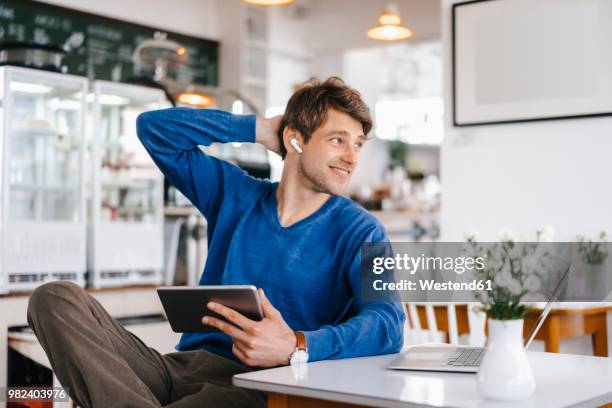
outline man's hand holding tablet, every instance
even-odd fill
[[[271,304],[265,295],[261,287],[258,291],[264,315],[263,319],[258,321],[251,320],[235,310],[216,302],[210,302],[206,305],[210,310],[224,317],[227,321],[210,316],[203,316],[202,323],[215,327],[231,337],[233,341],[232,352],[244,363],[249,366],[270,367],[288,364],[289,356],[296,350],[296,337],[294,331],[287,325],[279,311]]]
[[[164,287],[157,290],[172,328],[174,332],[201,332],[220,331],[231,337],[233,342],[232,351],[243,363],[250,366],[269,367],[287,364],[290,356],[296,349],[297,342],[295,333],[286,323],[278,310],[269,302],[262,289],[257,289],[253,286],[218,285],[220,286],[181,287]]]

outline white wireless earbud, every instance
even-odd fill
[[[302,154],[304,152],[299,144],[298,140],[296,138],[292,138],[290,141],[290,143],[295,149],[298,153]]]

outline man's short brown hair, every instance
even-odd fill
[[[335,76],[329,78],[322,82],[315,78],[312,78],[301,86],[290,98],[280,123],[278,133],[282,159],[286,157],[287,151],[283,142],[283,133],[286,126],[296,130],[302,135],[304,143],[308,142],[312,134],[326,122],[328,109],[334,109],[347,114],[362,124],[364,135],[368,134],[372,127],[372,121],[369,109],[361,97],[359,92],[345,84],[343,80]]]

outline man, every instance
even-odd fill
[[[404,314],[397,302],[363,302],[360,292],[360,248],[364,242],[387,241],[385,229],[373,216],[340,194],[344,193],[372,125],[369,110],[357,92],[335,77],[322,82],[312,80],[292,96],[282,118],[267,119],[212,110],[177,108],[148,112],[140,115],[136,124],[139,138],[163,173],[202,212],[208,223],[209,252],[200,285],[247,284],[257,285],[266,317],[261,321],[253,321],[226,307],[211,303],[206,306],[230,320],[231,324],[210,317],[202,322],[220,329],[221,333],[184,333],[175,353],[160,355],[116,323],[92,297],[72,283],[52,283],[40,287],[31,296],[27,319],[38,337],[60,382],[69,388],[70,395],[83,407],[191,407],[266,406],[263,394],[230,386],[232,375],[260,367],[287,365],[296,354],[307,350],[309,361],[352,357],[397,352],[402,346]],[[197,147],[215,142],[257,142],[282,155],[285,162],[280,184],[254,179],[234,165],[206,155]]]

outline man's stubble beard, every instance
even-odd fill
[[[299,175],[308,181],[312,190],[319,193],[332,194],[332,195],[341,194],[341,192],[337,192],[333,191],[329,188],[325,182],[324,178],[318,174],[314,174],[308,170],[305,167],[301,158],[298,162],[297,170]]]

